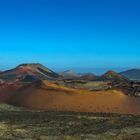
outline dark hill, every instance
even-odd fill
[[[140,80],[140,69],[130,69],[132,70],[128,70],[120,73],[122,75],[130,79],[131,80]]]

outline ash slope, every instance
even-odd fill
[[[30,109],[42,110],[51,111],[63,111],[84,112],[104,112],[126,114],[131,114],[140,115],[140,109],[139,111],[140,102],[140,98],[137,98],[124,95],[124,93],[120,91],[116,90],[115,90],[92,92],[85,90],[80,90],[68,88],[54,83],[49,82],[45,80],[39,82],[30,84],[25,86],[20,86],[13,91],[9,90],[10,91],[5,91],[5,96],[6,96],[5,101],[6,102],[13,105],[26,107]],[[3,92],[0,92],[0,96],[4,93],[4,89]],[[8,95],[7,97],[6,95],[7,93]]]

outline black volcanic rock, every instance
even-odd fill
[[[122,75],[130,79],[131,80],[140,80],[140,69],[132,69],[119,73]]]

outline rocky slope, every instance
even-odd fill
[[[13,69],[0,73],[0,79],[2,79],[7,81],[11,81],[18,80],[16,79],[22,80],[26,82],[26,81],[29,82],[27,81],[31,82],[35,81],[39,79],[48,79],[52,80],[58,78],[59,76],[58,74],[49,69],[42,65],[37,63],[38,64],[34,63],[36,64],[22,64]]]

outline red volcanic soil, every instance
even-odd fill
[[[13,90],[13,92],[11,88],[6,88],[1,91],[0,92],[0,98],[2,98],[1,94],[2,95],[5,94],[5,101],[11,104],[13,104],[19,106],[23,106],[31,109],[55,111],[64,111],[85,112],[108,112],[112,113],[131,114],[135,114],[140,115],[140,98],[132,97],[124,95],[121,91],[113,90],[107,91],[89,92],[91,91],[73,89],[54,84],[47,81],[44,81],[39,83],[27,85],[22,85],[22,87],[19,83]]]
[[[107,77],[112,77],[125,78],[123,76],[115,72],[110,70],[110,71],[107,72],[102,76]]]
[[[16,92],[15,91],[23,86],[20,82],[14,82],[12,83],[6,83],[0,84],[0,102],[8,102],[11,98],[12,94]]]
[[[11,81],[22,78],[25,76],[31,76],[37,79],[55,79],[61,77],[56,73],[54,72],[42,65],[37,63],[32,63],[34,64],[22,64],[13,69],[5,71],[1,73],[0,74],[0,78],[5,80],[7,81]]]
[[[101,80],[111,80],[124,81],[128,81],[128,79],[124,76],[123,76],[120,74],[113,71],[109,71],[107,72],[103,75],[98,78]]]
[[[20,75],[28,73],[31,73],[31,75],[33,71],[32,70],[29,66],[23,67],[25,66],[21,66],[15,69],[6,71],[1,73],[2,75],[7,74],[7,75],[10,74]]]

